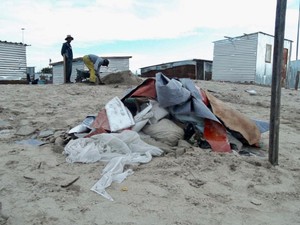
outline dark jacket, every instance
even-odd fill
[[[66,58],[68,61],[72,61],[73,59],[73,54],[71,44],[67,42],[63,43],[61,51],[61,52],[62,57],[65,53],[66,56]]]

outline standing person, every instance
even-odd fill
[[[85,55],[83,58],[84,63],[88,68],[90,73],[90,77],[89,81],[93,84],[96,84],[97,77],[95,76],[97,75],[99,79],[99,84],[104,84],[101,82],[100,75],[100,67],[103,66],[107,66],[109,65],[109,61],[108,59],[104,59],[96,55],[90,54],[89,55]]]
[[[72,64],[73,58],[73,54],[71,44],[70,44],[73,39],[74,41],[74,39],[71,35],[67,35],[66,39],[65,37],[66,42],[64,43],[63,44],[61,50],[61,54],[64,58],[65,68],[65,79],[66,83],[71,83]]]

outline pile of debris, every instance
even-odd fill
[[[258,146],[262,134],[268,130],[268,123],[249,119],[239,112],[231,108],[208,92],[197,87],[191,79],[184,78],[180,79],[170,79],[161,73],[157,73],[155,78],[148,78],[134,88],[128,91],[121,99],[114,97],[99,111],[97,116],[87,116],[82,123],[71,129],[68,134],[73,137],[64,149],[67,162],[73,163],[77,162],[88,163],[99,161],[109,161],[108,165],[104,168],[101,179],[93,186],[92,190],[111,200],[113,199],[105,190],[113,181],[122,182],[128,175],[133,174],[132,170],[123,171],[125,164],[144,163],[149,162],[153,156],[158,156],[172,152],[176,155],[184,153],[185,149],[195,145],[204,148],[210,148],[216,152],[243,152],[242,146]]]

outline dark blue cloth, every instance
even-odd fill
[[[65,54],[67,61],[72,61],[73,59],[73,54],[71,44],[67,42],[63,43],[61,51],[61,55],[63,56]]]
[[[71,82],[72,67],[72,61],[66,60],[66,82]]]
[[[63,43],[61,51],[61,55],[66,57],[66,65],[65,63],[66,69],[66,81],[67,83],[71,82],[72,67],[73,55],[71,44],[68,42],[64,42],[66,43]]]

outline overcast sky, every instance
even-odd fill
[[[28,44],[27,51],[27,66],[35,66],[37,72],[48,66],[50,58],[54,62],[63,60],[60,54],[61,47],[67,34],[71,34],[74,38],[72,45],[74,57],[80,57],[86,54],[96,54],[100,56],[133,56],[130,60],[130,70],[135,73],[142,67],[163,63],[197,58],[198,59],[213,60],[213,42],[222,39],[226,36],[234,37],[249,33],[254,33],[259,31],[274,35],[276,8],[277,0],[150,0],[92,0],[86,1],[70,0],[0,0],[0,41],[21,42]],[[297,32],[298,22],[299,0],[287,0],[287,4],[285,38],[293,41],[292,60],[296,59]]]

